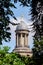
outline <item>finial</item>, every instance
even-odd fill
[[[20,18],[22,22],[23,19],[24,21],[24,14],[22,14]]]

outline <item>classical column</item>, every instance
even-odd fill
[[[20,46],[22,46],[22,34],[21,32],[20,42]]]
[[[26,46],[27,42],[26,43],[27,38],[26,40],[26,33],[25,35],[24,42],[24,46]]]
[[[25,34],[24,42],[24,46],[27,47],[28,47],[28,34]]]
[[[28,33],[27,35],[27,48],[28,46]]]
[[[18,47],[18,33],[16,36],[16,44],[17,46],[15,47]]]

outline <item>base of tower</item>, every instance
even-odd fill
[[[14,51],[15,52],[21,55],[26,56],[30,56],[31,58],[32,54],[32,50],[28,49],[30,48],[24,47],[17,47],[19,48],[15,48]]]

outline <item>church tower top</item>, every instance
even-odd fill
[[[16,31],[20,30],[24,30],[29,31],[28,28],[28,27],[24,21],[24,17],[23,14],[20,18],[20,23],[17,25],[16,30]]]
[[[21,16],[21,19],[19,24],[17,25],[16,29],[15,33],[16,31],[16,46],[14,52],[16,52],[20,54],[21,55],[25,55],[26,56],[30,55],[31,56],[32,55],[32,51],[30,49],[28,45],[28,37],[29,33],[28,26],[25,24],[23,16]]]

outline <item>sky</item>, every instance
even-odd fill
[[[20,6],[19,7],[20,3],[19,2],[14,5],[18,8],[17,9],[13,9],[12,7],[12,9],[16,18],[17,18],[17,21],[15,21],[11,16],[10,21],[12,22],[16,22],[16,23],[20,22],[20,18],[23,14],[24,22],[28,25],[29,29],[31,24],[32,24],[31,17],[30,13],[32,12],[30,12],[31,8],[32,7],[28,7],[24,6],[26,7]],[[11,41],[9,42],[5,42],[3,39],[3,46],[9,46],[10,48],[10,52],[15,48],[16,44],[16,40],[15,37],[16,39],[15,33],[16,35],[15,31],[17,26],[12,26],[11,24],[9,25],[11,29],[10,31],[11,33]],[[30,47],[31,49],[33,46],[33,37],[32,36],[34,35],[33,32],[29,32],[28,43],[28,44]]]

